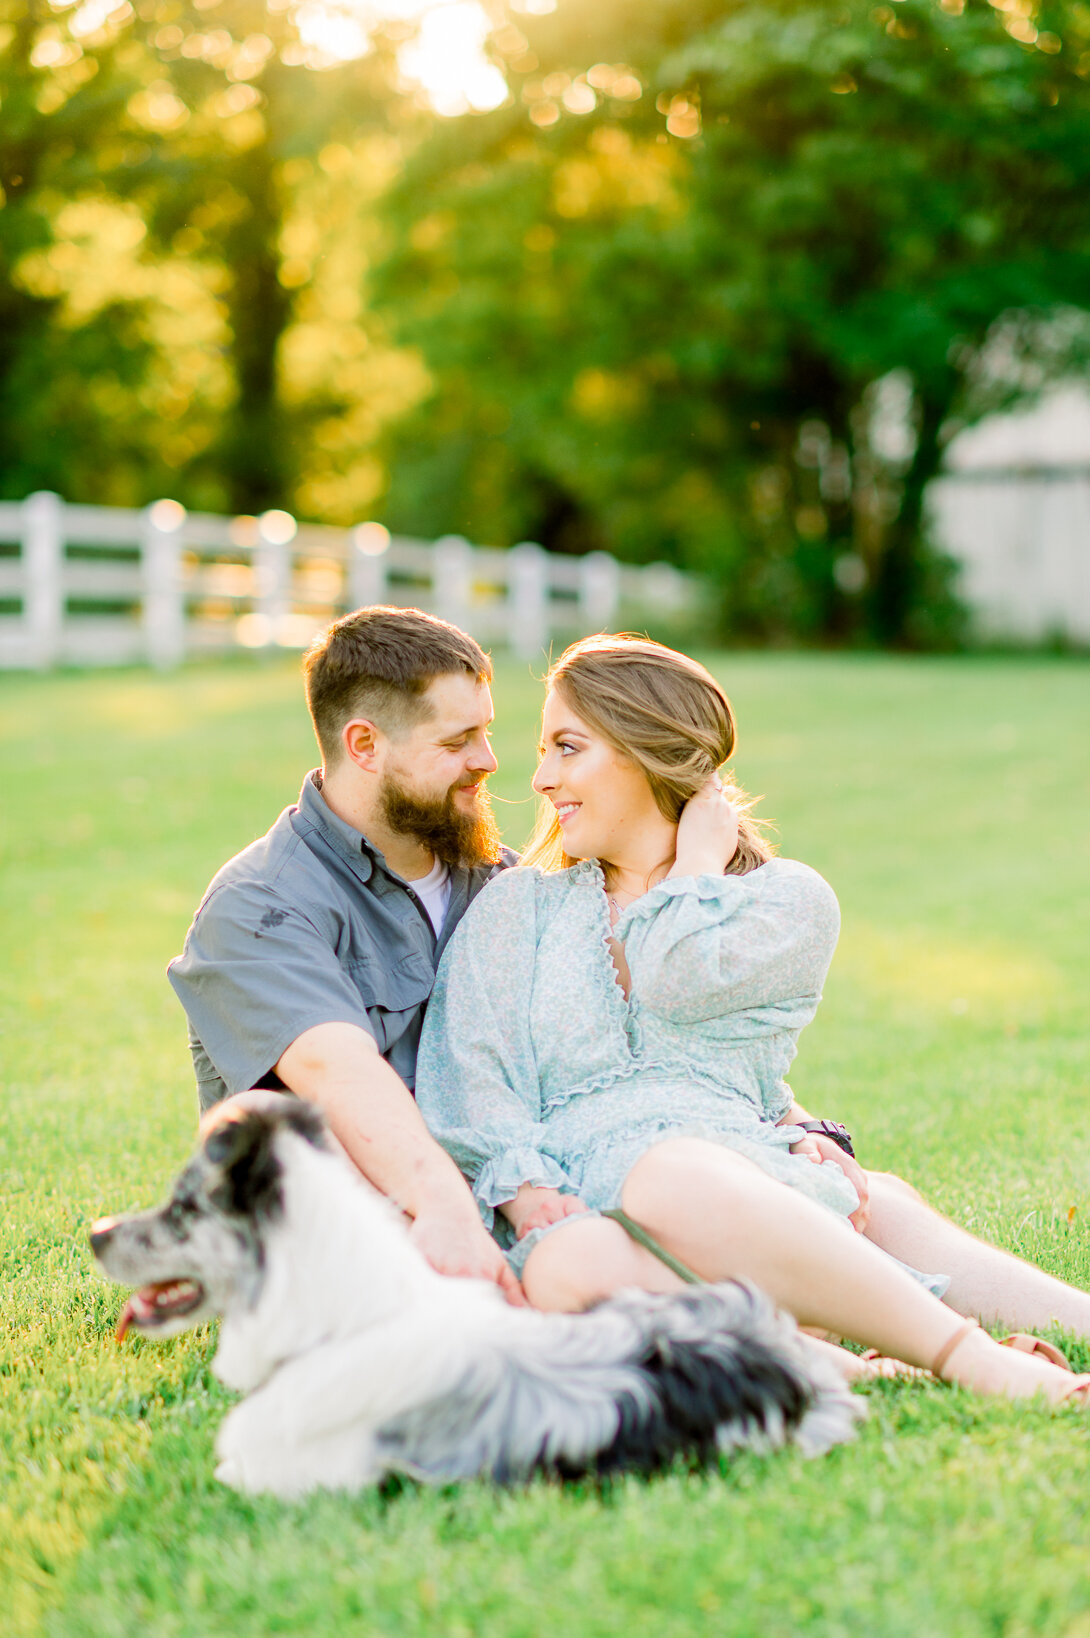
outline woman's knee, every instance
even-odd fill
[[[532,1250],[526,1263],[521,1284],[532,1306],[555,1311],[578,1312],[624,1288],[644,1284],[638,1249],[618,1224],[593,1216],[585,1220],[569,1219],[562,1226],[542,1239]]]

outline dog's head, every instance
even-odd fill
[[[169,1200],[157,1209],[124,1217],[104,1218],[91,1225],[90,1240],[95,1259],[111,1279],[139,1287],[124,1305],[118,1324],[119,1341],[130,1326],[158,1338],[171,1337],[240,1303],[252,1306],[260,1289],[264,1264],[264,1235],[283,1213],[283,1176],[276,1139],[288,1130],[325,1149],[331,1146],[323,1119],[312,1106],[290,1095],[254,1091],[218,1105],[202,1122],[200,1147],[178,1179]]]

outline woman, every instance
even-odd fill
[[[774,859],[740,792],[716,775],[735,747],[734,719],[726,696],[703,666],[655,643],[599,636],[570,647],[548,676],[537,791],[549,801],[521,868],[503,874],[469,909],[444,956],[422,1039],[416,1096],[427,1123],[469,1179],[485,1219],[505,1246],[533,1304],[577,1309],[625,1285],[671,1290],[678,1277],[600,1211],[620,1208],[704,1279],[751,1278],[804,1325],[842,1335],[985,1392],[1086,1399],[1090,1385],[1046,1362],[1005,1349],[936,1300],[942,1280],[913,1275],[848,1226],[859,1197],[837,1165],[811,1163],[784,1078],[801,1030],[814,1014],[840,926],[835,895],[817,873],[795,861]]]

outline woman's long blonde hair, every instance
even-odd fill
[[[655,642],[631,636],[601,634],[571,644],[547,674],[546,689],[555,691],[583,722],[644,773],[663,816],[676,825],[685,804],[730,757],[736,746],[735,720],[728,697],[709,672],[695,660]],[[767,861],[775,852],[750,810],[754,802],[728,776],[722,776],[725,793],[739,812],[739,845],[727,873],[745,874]],[[564,869],[577,862],[565,853],[556,809],[546,800],[520,863],[549,871]]]

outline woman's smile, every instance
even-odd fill
[[[672,857],[675,831],[659,810],[644,773],[577,714],[557,690],[549,690],[544,707],[539,766],[532,782],[534,790],[552,803],[564,840],[564,848],[570,858],[597,858],[617,864],[631,859],[642,874],[666,857]]]

